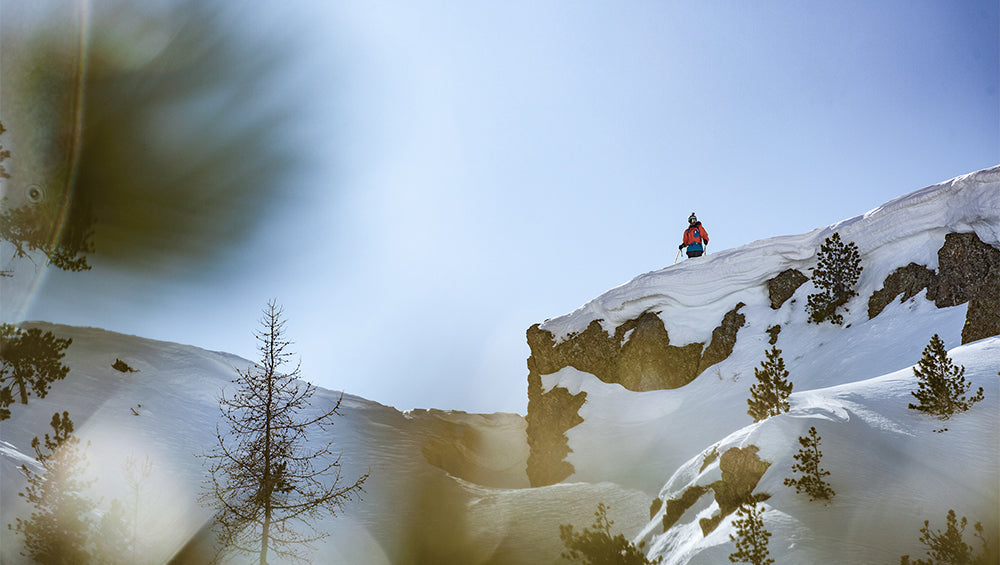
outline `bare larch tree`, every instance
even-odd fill
[[[314,521],[325,514],[335,515],[346,503],[360,498],[368,473],[351,482],[342,481],[340,455],[334,453],[329,431],[339,413],[343,395],[330,407],[313,406],[310,401],[317,388],[301,379],[299,365],[289,372],[281,372],[292,354],[286,350],[291,343],[284,338],[284,321],[281,308],[272,299],[264,310],[256,336],[261,357],[259,363],[237,373],[232,392],[219,397],[223,421],[217,426],[217,444],[213,451],[204,455],[211,471],[201,500],[216,511],[216,525],[221,551],[235,550],[252,554],[259,553],[261,565],[266,565],[269,551],[282,557],[304,560],[311,543],[328,535],[315,529]]]

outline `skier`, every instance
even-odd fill
[[[686,253],[689,258],[702,256],[709,241],[706,230],[697,218],[694,212],[688,217],[689,226],[685,231],[683,237],[683,242],[678,249],[681,250],[687,248]]]

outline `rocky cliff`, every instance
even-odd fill
[[[567,460],[572,451],[566,433],[583,422],[579,409],[587,402],[586,392],[573,393],[559,386],[544,388],[542,378],[568,366],[634,392],[674,389],[687,386],[711,367],[729,358],[739,341],[756,348],[765,341],[775,344],[782,329],[796,323],[795,331],[817,331],[815,324],[806,324],[794,314],[804,308],[804,294],[815,290],[806,274],[815,266],[815,254],[821,238],[842,230],[848,239],[862,240],[862,261],[869,273],[859,286],[859,302],[868,301],[867,319],[873,319],[898,297],[905,303],[921,293],[941,309],[968,303],[965,322],[961,332],[963,344],[1000,334],[1000,254],[995,217],[1000,204],[1000,167],[919,191],[857,218],[804,235],[758,242],[732,252],[730,257],[692,261],[643,276],[554,323],[535,324],[527,330],[529,356],[527,434],[530,453],[526,469],[532,486],[554,484],[571,476],[575,470]],[[676,339],[669,327],[673,316],[686,315],[675,307],[678,285],[667,285],[668,275],[683,276],[682,269],[717,269],[720,261],[726,266],[724,276],[746,281],[746,288],[716,291],[723,299],[701,297],[701,307],[710,302],[714,311],[729,296],[727,309],[705,340]],[[743,296],[770,307],[783,324],[750,319]],[[931,258],[930,245],[936,250],[936,266]],[[960,202],[949,208],[949,199]],[[907,261],[910,255],[922,261]]]

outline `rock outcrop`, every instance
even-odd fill
[[[935,302],[936,307],[943,308],[969,303],[965,324],[962,333],[962,344],[1000,334],[1000,250],[981,241],[975,233],[953,233],[946,236],[944,245],[938,250],[938,272],[924,266],[911,263],[894,271],[885,280],[882,287],[869,298],[869,319],[874,318],[901,293],[901,301],[906,301],[925,289],[927,299]]]
[[[897,269],[886,278],[881,289],[875,291],[869,299],[868,314],[870,319],[874,318],[890,303],[898,296],[902,294],[901,302],[905,302],[923,290],[928,289],[927,299],[934,300],[937,288],[937,276],[935,272],[925,266],[910,262],[907,266]]]
[[[757,446],[749,445],[744,448],[733,447],[724,452],[719,460],[721,479],[706,486],[696,484],[688,487],[679,498],[667,500],[664,505],[663,532],[667,531],[706,493],[713,490],[715,500],[720,509],[709,518],[702,518],[699,523],[705,536],[711,533],[725,517],[732,514],[741,504],[769,499],[769,494],[753,494],[754,490],[770,464],[760,459]]]
[[[618,326],[612,334],[608,334],[598,321],[591,322],[586,329],[557,344],[552,334],[535,324],[526,333],[531,352],[529,360],[527,431],[530,450],[527,466],[529,479],[533,486],[553,484],[570,476],[575,469],[563,459],[570,452],[564,432],[583,421],[577,414],[586,397],[585,393],[571,394],[565,389],[557,387],[547,392],[542,391],[541,377],[569,367],[592,374],[604,382],[620,384],[627,389],[637,392],[678,388],[688,384],[707,368],[727,358],[735,345],[737,332],[745,323],[745,316],[738,312],[745,304],[740,303],[724,316],[719,326],[714,330],[708,348],[701,342],[679,346],[671,345],[668,333],[657,313],[647,312]]]
[[[810,279],[798,270],[792,269],[787,269],[768,281],[768,291],[771,304],[771,308],[777,310],[789,299],[800,286]]]

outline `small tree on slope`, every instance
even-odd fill
[[[910,393],[920,402],[916,404],[908,404],[908,408],[913,409],[937,416],[940,420],[945,420],[954,414],[966,411],[974,404],[982,400],[984,396],[983,387],[979,388],[976,394],[970,397],[965,397],[972,385],[964,379],[965,366],[955,366],[947,354],[943,341],[935,333],[923,352],[923,356],[913,370],[918,380],[918,390]]]
[[[642,551],[643,543],[637,547],[620,533],[615,536],[611,536],[611,526],[614,522],[606,517],[608,508],[604,503],[599,503],[592,529],[585,528],[579,533],[575,532],[572,525],[560,525],[560,537],[567,549],[562,555],[563,559],[581,561],[586,565],[654,565],[662,562],[662,557],[650,562]]]
[[[926,546],[926,554],[930,559],[919,559],[910,562],[908,554],[901,557],[901,565],[989,565],[996,562],[996,552],[991,556],[989,546],[985,538],[983,525],[977,522],[974,526],[976,532],[974,536],[979,538],[983,549],[982,553],[974,556],[974,548],[963,541],[962,537],[968,522],[964,515],[959,522],[953,509],[949,509],[946,520],[947,524],[945,531],[932,532],[929,527],[929,521],[925,521],[921,533],[920,542]]]
[[[7,419],[11,414],[7,407],[17,401],[26,405],[31,394],[39,398],[44,398],[53,382],[65,378],[70,369],[60,362],[72,340],[58,338],[50,332],[43,332],[37,328],[31,328],[24,330],[9,324],[0,324],[0,421]]]
[[[818,323],[826,321],[839,325],[843,323],[843,316],[835,312],[857,293],[854,289],[863,269],[860,263],[860,254],[854,242],[842,243],[838,232],[824,240],[818,255],[818,265],[813,271],[813,281],[819,292],[808,296],[806,309],[809,314],[808,321]]]
[[[763,509],[755,503],[749,504],[743,504],[736,512],[738,519],[733,522],[737,535],[730,535],[730,540],[736,542],[736,552],[729,555],[729,560],[734,563],[749,563],[753,565],[769,565],[774,563],[774,559],[770,558],[768,547],[768,539],[773,534],[766,530],[762,519]]]
[[[44,472],[38,474],[26,466],[21,466],[28,482],[25,492],[18,493],[37,509],[27,520],[16,518],[16,524],[7,526],[24,536],[25,549],[21,554],[39,563],[72,565],[91,562],[90,533],[94,525],[87,516],[98,505],[82,493],[95,481],[85,479],[84,475],[87,465],[85,453],[78,438],[72,434],[74,426],[67,412],[54,414],[51,423],[54,435],[44,434],[44,446],[37,436],[30,443]]]
[[[237,372],[236,391],[219,399],[226,431],[217,431],[218,446],[205,458],[210,461],[210,477],[202,500],[215,509],[222,548],[258,555],[260,564],[266,565],[269,553],[301,560],[303,548],[327,535],[314,529],[311,522],[322,514],[333,514],[347,502],[359,498],[368,473],[348,484],[341,483],[340,457],[332,452],[332,441],[307,443],[307,434],[328,436],[334,417],[339,415],[342,396],[330,408],[319,411],[319,415],[301,416],[317,388],[300,380],[298,367],[287,373],[279,372],[292,354],[285,350],[291,343],[284,338],[284,322],[280,308],[272,300],[265,309],[257,335],[261,357],[259,364]]]
[[[781,357],[781,350],[773,346],[766,354],[766,360],[761,362],[761,368],[755,368],[755,377],[758,382],[750,387],[751,398],[747,399],[748,409],[747,413],[756,421],[761,421],[771,416],[777,415],[788,411],[790,407],[787,399],[791,393],[793,385],[787,378],[789,374]]]
[[[815,427],[810,427],[808,436],[800,436],[798,440],[802,448],[793,457],[798,463],[792,465],[793,472],[798,472],[803,474],[797,479],[785,478],[784,485],[794,487],[797,493],[804,492],[809,495],[810,501],[821,500],[830,500],[835,494],[830,485],[823,480],[824,476],[830,475],[829,471],[821,469],[819,465],[822,453],[819,449],[820,437]]]

